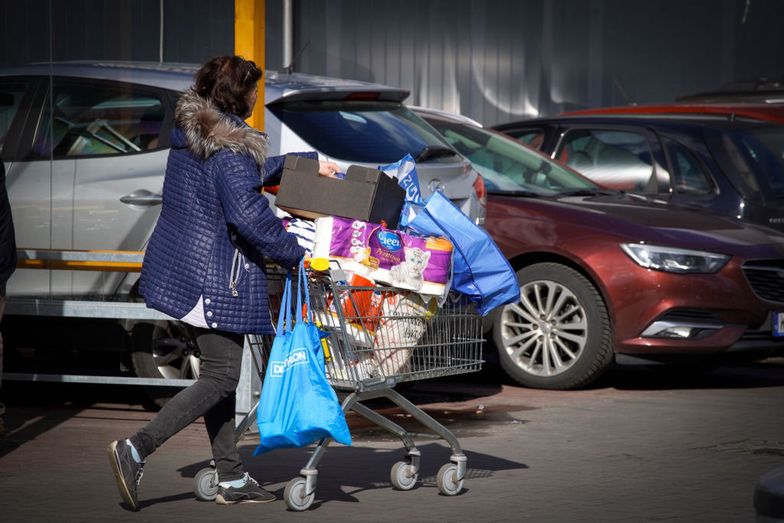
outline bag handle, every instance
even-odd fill
[[[304,264],[304,257],[299,261],[298,274],[297,297],[297,310],[296,315],[297,322],[305,322],[312,323],[311,308],[308,280]],[[305,296],[305,304],[307,308],[306,316],[303,320],[302,307],[302,296],[303,292]]]
[[[285,281],[283,294],[281,299],[281,303],[277,326],[276,335],[280,335],[292,330],[291,319],[291,284],[292,282],[291,271],[288,271]]]

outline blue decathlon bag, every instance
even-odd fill
[[[491,310],[504,304],[517,303],[520,299],[520,289],[516,275],[505,256],[486,232],[476,225],[449,200],[439,192],[434,192],[427,199],[424,205],[411,205],[416,212],[415,217],[409,221],[409,228],[421,234],[433,236],[444,236],[453,243],[453,262],[452,289],[467,296],[482,316],[487,315]]]
[[[342,409],[335,392],[329,384],[325,374],[325,362],[318,328],[312,321],[307,278],[302,261],[300,265],[297,294],[296,323],[291,328],[291,273],[287,276],[277,328],[266,370],[257,414],[260,442],[253,455],[258,455],[273,449],[289,447],[300,447],[328,437],[346,445],[351,445],[351,437]],[[306,318],[303,318],[301,296],[304,291],[307,310]]]

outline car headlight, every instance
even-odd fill
[[[677,273],[714,273],[720,270],[729,260],[731,256],[709,252],[658,246],[653,245],[625,243],[620,245],[621,249],[640,266],[651,269]]]

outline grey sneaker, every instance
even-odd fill
[[[138,463],[133,459],[130,445],[124,440],[113,441],[108,447],[107,450],[119,491],[123,499],[132,510],[137,511],[140,509],[138,501],[137,488],[143,474],[143,470],[144,462]]]
[[[276,497],[271,493],[261,488],[255,480],[245,473],[245,484],[241,487],[225,487],[219,486],[216,501],[217,504],[224,505],[242,503],[266,503],[276,500]]]

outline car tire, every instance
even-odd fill
[[[199,355],[197,347],[186,327],[178,322],[159,321],[153,322],[136,323],[131,331],[131,358],[136,377],[163,379],[197,379],[199,374]],[[183,389],[179,387],[149,386],[144,388],[147,394],[158,406],[162,406],[178,392]]]
[[[599,377],[613,361],[612,332],[606,306],[596,287],[581,273],[563,264],[547,262],[534,264],[519,270],[517,274],[521,289],[521,301],[516,304],[505,305],[496,316],[493,327],[493,338],[498,349],[499,361],[504,371],[519,384],[529,387],[547,389],[572,389],[584,387]]]

